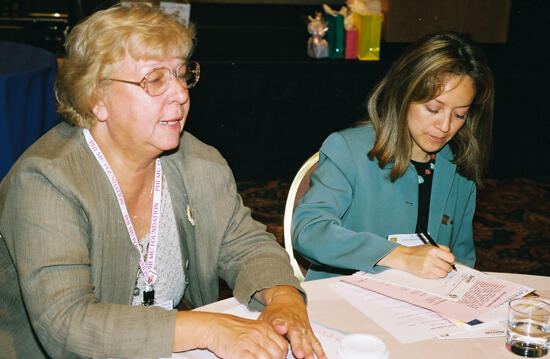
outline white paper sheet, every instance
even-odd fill
[[[446,319],[431,311],[397,300],[348,284],[340,282],[333,284],[332,288],[336,291],[348,302],[378,324],[395,338],[402,343],[410,343],[424,340],[461,331],[461,329]]]
[[[465,329],[461,331],[454,333],[449,333],[438,336],[438,338],[443,340],[460,339],[474,339],[479,338],[502,337],[505,335],[505,323],[494,322],[487,325],[481,325],[481,328]]]
[[[486,313],[479,318],[480,324],[470,325],[462,322],[449,320],[431,311],[397,300],[343,282],[333,284],[332,289],[337,292],[351,304],[383,328],[402,343],[409,343],[429,339],[434,337],[445,340],[456,339],[466,339],[500,337],[505,335],[505,330],[507,311],[507,302]]]

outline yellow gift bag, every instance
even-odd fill
[[[353,13],[354,21],[358,33],[357,56],[359,60],[380,60],[380,47],[382,23],[382,14],[365,14]]]

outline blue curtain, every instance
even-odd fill
[[[53,87],[57,70],[57,59],[53,54],[46,50],[22,44],[0,41],[0,180],[5,176],[18,157],[35,141],[59,121],[55,109],[55,99]]]

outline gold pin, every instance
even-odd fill
[[[187,219],[193,227],[194,225],[195,227],[195,221],[193,216],[193,212],[189,205],[187,205],[186,209],[186,213]]]

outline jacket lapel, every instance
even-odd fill
[[[429,218],[431,219],[428,225],[428,231],[437,239],[442,224],[448,216],[444,212],[452,186],[454,181],[456,169],[456,165],[451,162],[453,156],[448,144],[440,152],[437,157],[435,167],[433,184],[430,202],[430,209]]]
[[[162,164],[165,174],[171,197],[178,233],[182,239],[180,243],[183,249],[182,254],[182,262],[184,265],[186,284],[185,296],[195,304],[196,302],[195,298],[187,297],[192,293],[200,292],[194,288],[186,288],[194,285],[194,281],[189,278],[197,278],[198,273],[195,273],[197,268],[196,263],[190,263],[195,257],[195,226],[194,221],[193,206],[188,195],[188,189],[193,187],[189,181],[192,181],[193,176],[189,175],[186,170],[176,165],[176,161],[171,160],[167,157],[162,157]]]

